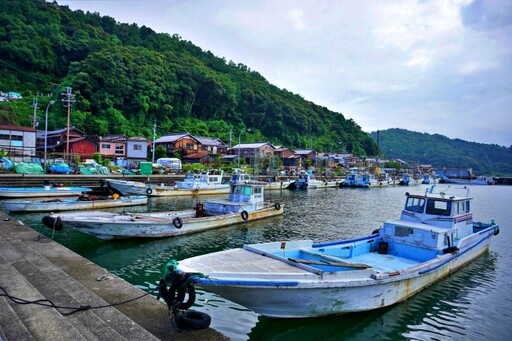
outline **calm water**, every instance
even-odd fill
[[[428,340],[509,340],[512,330],[512,260],[510,243],[506,242],[512,238],[510,223],[512,219],[512,186],[472,186],[471,193],[474,198],[472,205],[475,220],[495,220],[501,227],[501,233],[492,241],[490,252],[463,269],[433,285],[405,302],[376,311],[321,318],[293,320],[274,320],[263,317],[218,296],[199,290],[194,309],[208,313],[212,318],[212,326],[234,340],[390,340],[405,339]],[[64,231],[53,235],[55,240],[144,290],[154,290],[160,277],[161,268],[170,258],[181,259],[206,253],[239,247],[246,243],[296,239],[311,239],[315,241],[333,240],[367,234],[379,227],[384,219],[398,218],[406,191],[424,191],[424,185],[411,188],[400,187],[379,189],[332,189],[322,190],[270,192],[266,196],[285,205],[283,217],[240,225],[184,237],[142,241],[138,240],[105,242],[74,231]],[[130,211],[170,210],[188,208],[205,198],[151,198],[147,207],[131,208]],[[50,238],[53,234],[39,222],[43,214],[12,215]]]

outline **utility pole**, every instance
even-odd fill
[[[153,133],[153,142],[152,151],[153,149],[152,156],[152,163],[155,163],[155,154],[156,150],[155,148],[156,132],[156,118],[154,122]]]
[[[38,100],[36,96],[33,100],[33,104],[32,105],[34,109],[33,120],[33,128],[36,129],[38,125],[37,118],[37,113],[36,113],[38,105]]]
[[[67,135],[65,160],[69,163],[69,155],[70,151],[69,148],[70,126],[71,103],[75,102],[75,96],[76,95],[72,94],[72,90],[71,87],[67,87],[66,92],[61,94],[63,97],[62,101],[65,103],[64,106],[67,107],[67,131],[66,135]]]

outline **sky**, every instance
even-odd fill
[[[56,0],[60,5],[113,17],[117,22],[144,25],[159,33],[176,34],[218,57],[244,65],[259,73],[275,86],[300,95],[307,100],[344,115],[345,119],[352,119],[366,132],[396,128],[507,147],[512,146],[512,0],[373,0],[81,0]]]

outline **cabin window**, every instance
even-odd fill
[[[251,194],[251,187],[249,186],[244,186],[243,189],[244,189],[244,193],[243,194],[247,196],[250,196]]]
[[[110,144],[102,144],[101,147],[103,149],[110,149],[111,148]]]
[[[423,212],[424,202],[425,204],[425,199],[421,198],[413,198],[411,197],[407,199],[406,208],[406,210],[414,212],[421,213]]]
[[[141,151],[142,149],[142,145],[138,144],[134,144],[133,146],[133,150],[136,151]]]
[[[454,209],[455,213],[459,214],[463,214],[469,212],[465,209],[467,208],[467,203],[469,202],[460,202],[456,203],[456,208]]]
[[[471,212],[470,207],[470,201],[468,201],[470,200],[466,201],[466,212]]]
[[[255,187],[254,190],[254,194],[261,194],[262,192],[262,188],[258,187]]]
[[[427,202],[427,204],[426,213],[429,214],[433,215],[450,216],[451,212],[451,202],[434,200],[430,199]]]
[[[395,226],[395,231],[394,235],[397,237],[406,237],[412,234],[413,234],[414,230],[412,228],[400,226]]]

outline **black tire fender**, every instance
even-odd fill
[[[241,212],[241,216],[244,221],[247,221],[249,216],[247,210],[246,212],[245,210]]]
[[[276,210],[280,210],[281,208],[281,207],[280,203],[276,202],[274,206]]]
[[[151,195],[153,192],[154,191],[150,188],[147,188],[146,193],[147,195]]]
[[[182,311],[177,313],[176,323],[178,328],[183,329],[194,330],[198,330],[205,329],[209,327],[211,322],[211,317],[207,314],[202,312],[191,310]]]
[[[181,218],[179,217],[175,217],[173,220],[173,224],[177,229],[181,229],[183,225],[183,222]]]

